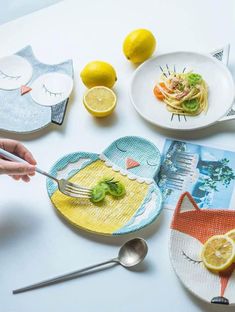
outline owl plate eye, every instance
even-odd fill
[[[24,85],[28,83],[32,76],[32,66],[27,60],[20,56],[16,55],[12,55],[6,57],[0,58],[0,89],[7,90],[12,90],[17,89]]]
[[[62,96],[63,93],[61,92],[53,92],[48,89],[45,85],[44,83],[42,87],[44,89],[46,93],[47,93],[51,96]]]
[[[115,145],[118,150],[122,152],[127,152],[127,149],[126,149],[122,147],[120,147],[120,143],[119,145],[116,141],[115,144]]]
[[[155,162],[155,163],[150,160],[148,160],[146,161],[149,166],[158,166],[159,164],[159,162]]]
[[[40,76],[33,82],[31,86],[32,90],[31,93],[32,99],[36,102],[41,105],[48,106],[52,106],[57,104],[63,101],[68,98],[72,91],[73,87],[73,81],[71,77],[65,74],[54,72],[52,73],[48,73],[44,75]]]

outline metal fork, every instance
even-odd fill
[[[78,198],[90,198],[91,196],[91,189],[89,188],[83,187],[77,184],[71,182],[65,179],[58,179],[46,172],[36,167],[35,170],[36,172],[41,174],[53,180],[57,183],[59,190],[59,191],[68,196]],[[0,156],[1,156],[8,160],[28,164],[28,162],[27,162],[21,158],[5,150],[0,148]]]

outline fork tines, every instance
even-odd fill
[[[63,190],[65,194],[72,197],[81,198],[90,198],[91,196],[91,191],[93,191],[89,188],[83,187],[77,184],[69,182],[66,182],[64,186],[64,190]]]

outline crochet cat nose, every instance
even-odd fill
[[[22,85],[20,89],[21,95],[23,95],[31,91],[33,89],[25,85]]]
[[[211,303],[218,304],[229,305],[229,300],[226,298],[222,296],[219,296],[212,298]]]
[[[126,169],[130,169],[135,167],[140,166],[140,163],[137,161],[131,158],[127,158],[126,161]]]

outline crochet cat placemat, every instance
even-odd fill
[[[98,203],[94,203],[89,199],[81,199],[69,197],[59,192],[56,183],[48,179],[47,186],[49,196],[53,204],[59,213],[68,221],[75,226],[98,234],[109,235],[117,235],[129,233],[141,229],[154,221],[162,210],[162,198],[161,193],[154,179],[159,169],[160,163],[160,153],[156,146],[150,142],[140,137],[129,136],[120,138],[107,147],[102,154],[82,152],[73,153],[65,156],[55,163],[51,170],[51,174],[59,178],[64,178],[86,187],[93,187],[105,177],[121,183],[125,188],[125,195],[121,197],[106,196],[104,200]]]

